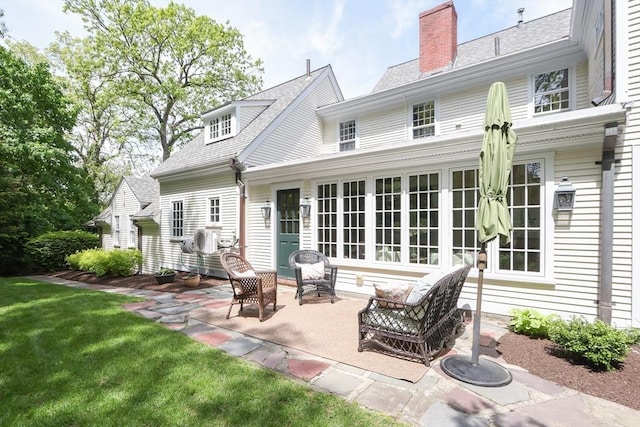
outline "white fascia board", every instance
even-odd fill
[[[404,105],[407,98],[424,95],[425,91],[434,96],[494,82],[501,79],[505,79],[520,75],[526,75],[529,70],[538,67],[543,63],[550,65],[574,63],[586,59],[586,55],[579,45],[567,39],[557,41],[509,55],[501,56],[489,59],[483,62],[426,77],[401,86],[354,98],[338,103],[319,108],[316,113],[323,119],[334,120],[346,116],[372,112],[387,109],[396,105]]]
[[[224,172],[229,172],[231,171],[229,159],[224,159],[226,160],[215,163],[211,163],[196,167],[189,167],[179,172],[174,170],[167,173],[153,176],[160,183],[186,179],[213,175]]]
[[[313,158],[247,168],[242,175],[249,180],[258,180],[264,182],[275,182],[307,176],[322,177],[340,176],[347,170],[354,173],[369,172],[373,169],[382,169],[396,166],[404,168],[427,163],[434,164],[453,162],[478,157],[481,148],[483,133],[482,128],[478,130],[426,138],[422,141],[412,140],[370,150],[356,150],[323,155]],[[604,124],[613,121],[624,121],[626,116],[626,108],[619,104],[604,106],[533,118],[514,123],[513,127],[519,138],[517,154],[562,148],[584,146],[588,137],[604,136]]]

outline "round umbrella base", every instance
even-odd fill
[[[457,355],[452,355],[441,360],[440,365],[443,371],[450,376],[461,381],[478,386],[491,387],[499,387],[509,384],[512,380],[512,376],[510,372],[500,365],[494,362],[482,359],[479,359],[478,364],[473,364],[469,356]]]

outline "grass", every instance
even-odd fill
[[[393,420],[332,395],[315,391],[278,373],[246,362],[122,309],[121,304],[140,300],[132,297],[70,288],[17,278],[0,278],[0,425],[5,426],[277,426],[385,426],[394,424]]]

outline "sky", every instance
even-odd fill
[[[252,57],[262,59],[264,68],[263,80],[265,89],[298,77],[306,72],[306,59],[310,60],[312,70],[331,64],[345,100],[369,93],[388,67],[418,58],[418,17],[420,13],[442,4],[443,0],[175,0],[195,10],[198,15],[206,15],[221,23],[228,22],[243,34],[245,48]],[[518,9],[524,7],[524,23],[572,7],[572,0],[453,0],[458,16],[458,44],[517,25]],[[0,0],[9,37],[19,41],[26,41],[40,49],[46,48],[55,38],[55,32],[69,31],[73,36],[81,37],[84,33],[81,19],[76,15],[63,13],[63,0]],[[150,0],[155,7],[164,7],[169,1]]]

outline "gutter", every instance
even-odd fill
[[[242,179],[241,165],[236,158],[229,158],[229,166],[235,174],[235,180],[239,190],[239,224],[238,243],[240,251],[240,256],[245,257],[246,241],[246,194],[245,185]]]

